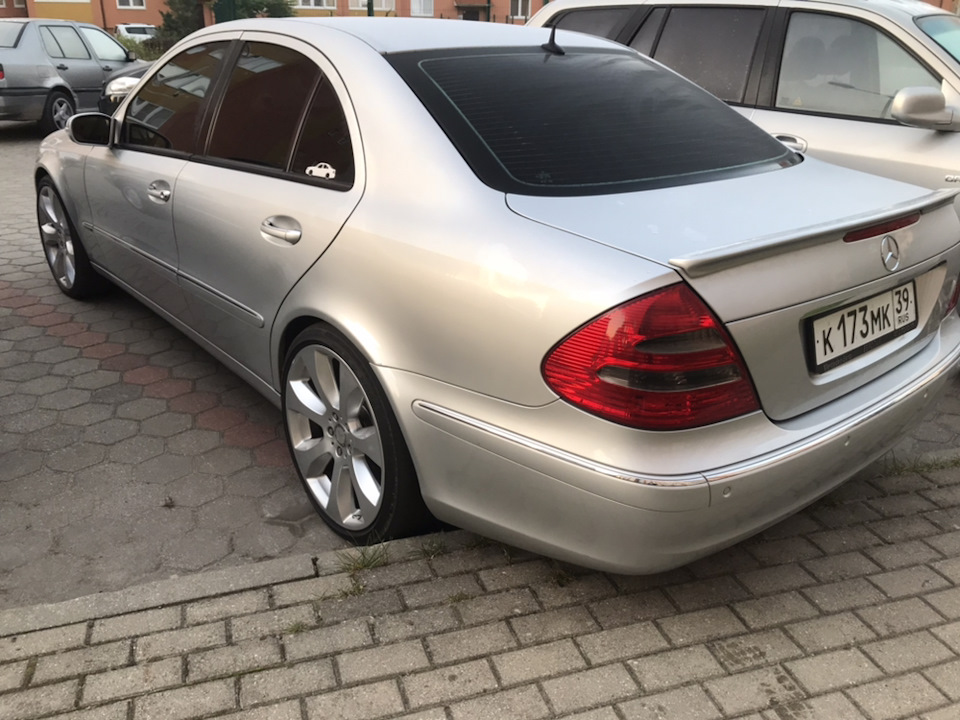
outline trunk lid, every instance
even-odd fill
[[[507,196],[508,206],[520,215],[676,269],[724,323],[744,357],[766,415],[777,421],[791,418],[841,396],[882,375],[920,350],[935,335],[960,265],[960,222],[952,207],[953,191],[933,191],[809,160],[791,168],[733,179],[636,193],[580,197]],[[851,243],[843,240],[849,232],[905,218],[903,228],[880,228]],[[899,253],[899,262],[883,261],[893,247]],[[904,303],[902,318],[893,313],[893,302]]]

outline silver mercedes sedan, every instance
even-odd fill
[[[293,462],[313,505],[335,531],[361,544],[417,532],[435,518],[566,561],[617,572],[646,573],[681,565],[758,532],[830,491],[888,449],[927,408],[960,359],[960,227],[951,192],[928,190],[804,159],[674,72],[619,45],[583,34],[482,23],[401,19],[303,18],[241,21],[205,28],[172,48],[127,96],[114,116],[79,114],[40,148],[36,177],[40,238],[56,283],[70,297],[90,298],[112,282],[155,309],[281,407]]]

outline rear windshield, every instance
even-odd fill
[[[629,51],[577,49],[558,56],[537,48],[529,51],[512,49],[399,54],[388,58],[415,91],[481,179],[490,186],[507,192],[541,195],[572,195],[610,193],[693,183],[735,175],[773,170],[799,161],[799,157],[708,93],[647,59]]]
[[[17,45],[24,23],[6,21],[0,23],[0,47],[11,48]]]

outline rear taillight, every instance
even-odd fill
[[[5,78],[4,70],[2,64],[0,64],[0,80],[4,80]]]
[[[954,283],[947,306],[944,313],[944,318],[948,315],[957,307],[958,301],[960,298],[960,278],[955,278]]]
[[[760,409],[757,397],[743,360],[717,318],[692,290],[682,283],[661,289],[615,308],[573,333],[546,355],[542,371],[547,384],[565,400],[586,411],[621,424],[648,430],[673,430],[691,428],[725,420]]]

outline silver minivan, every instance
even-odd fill
[[[69,21],[25,18],[21,19],[0,19],[0,120],[37,121],[43,134],[65,127],[67,119],[77,111],[96,110],[105,78],[119,69],[128,67],[137,62],[135,54],[127,50],[108,34],[94,25]]]
[[[933,188],[960,187],[960,17],[916,0],[558,0],[548,4],[529,21],[531,25],[577,30],[614,39],[656,59],[704,87],[790,147],[831,162]]]

